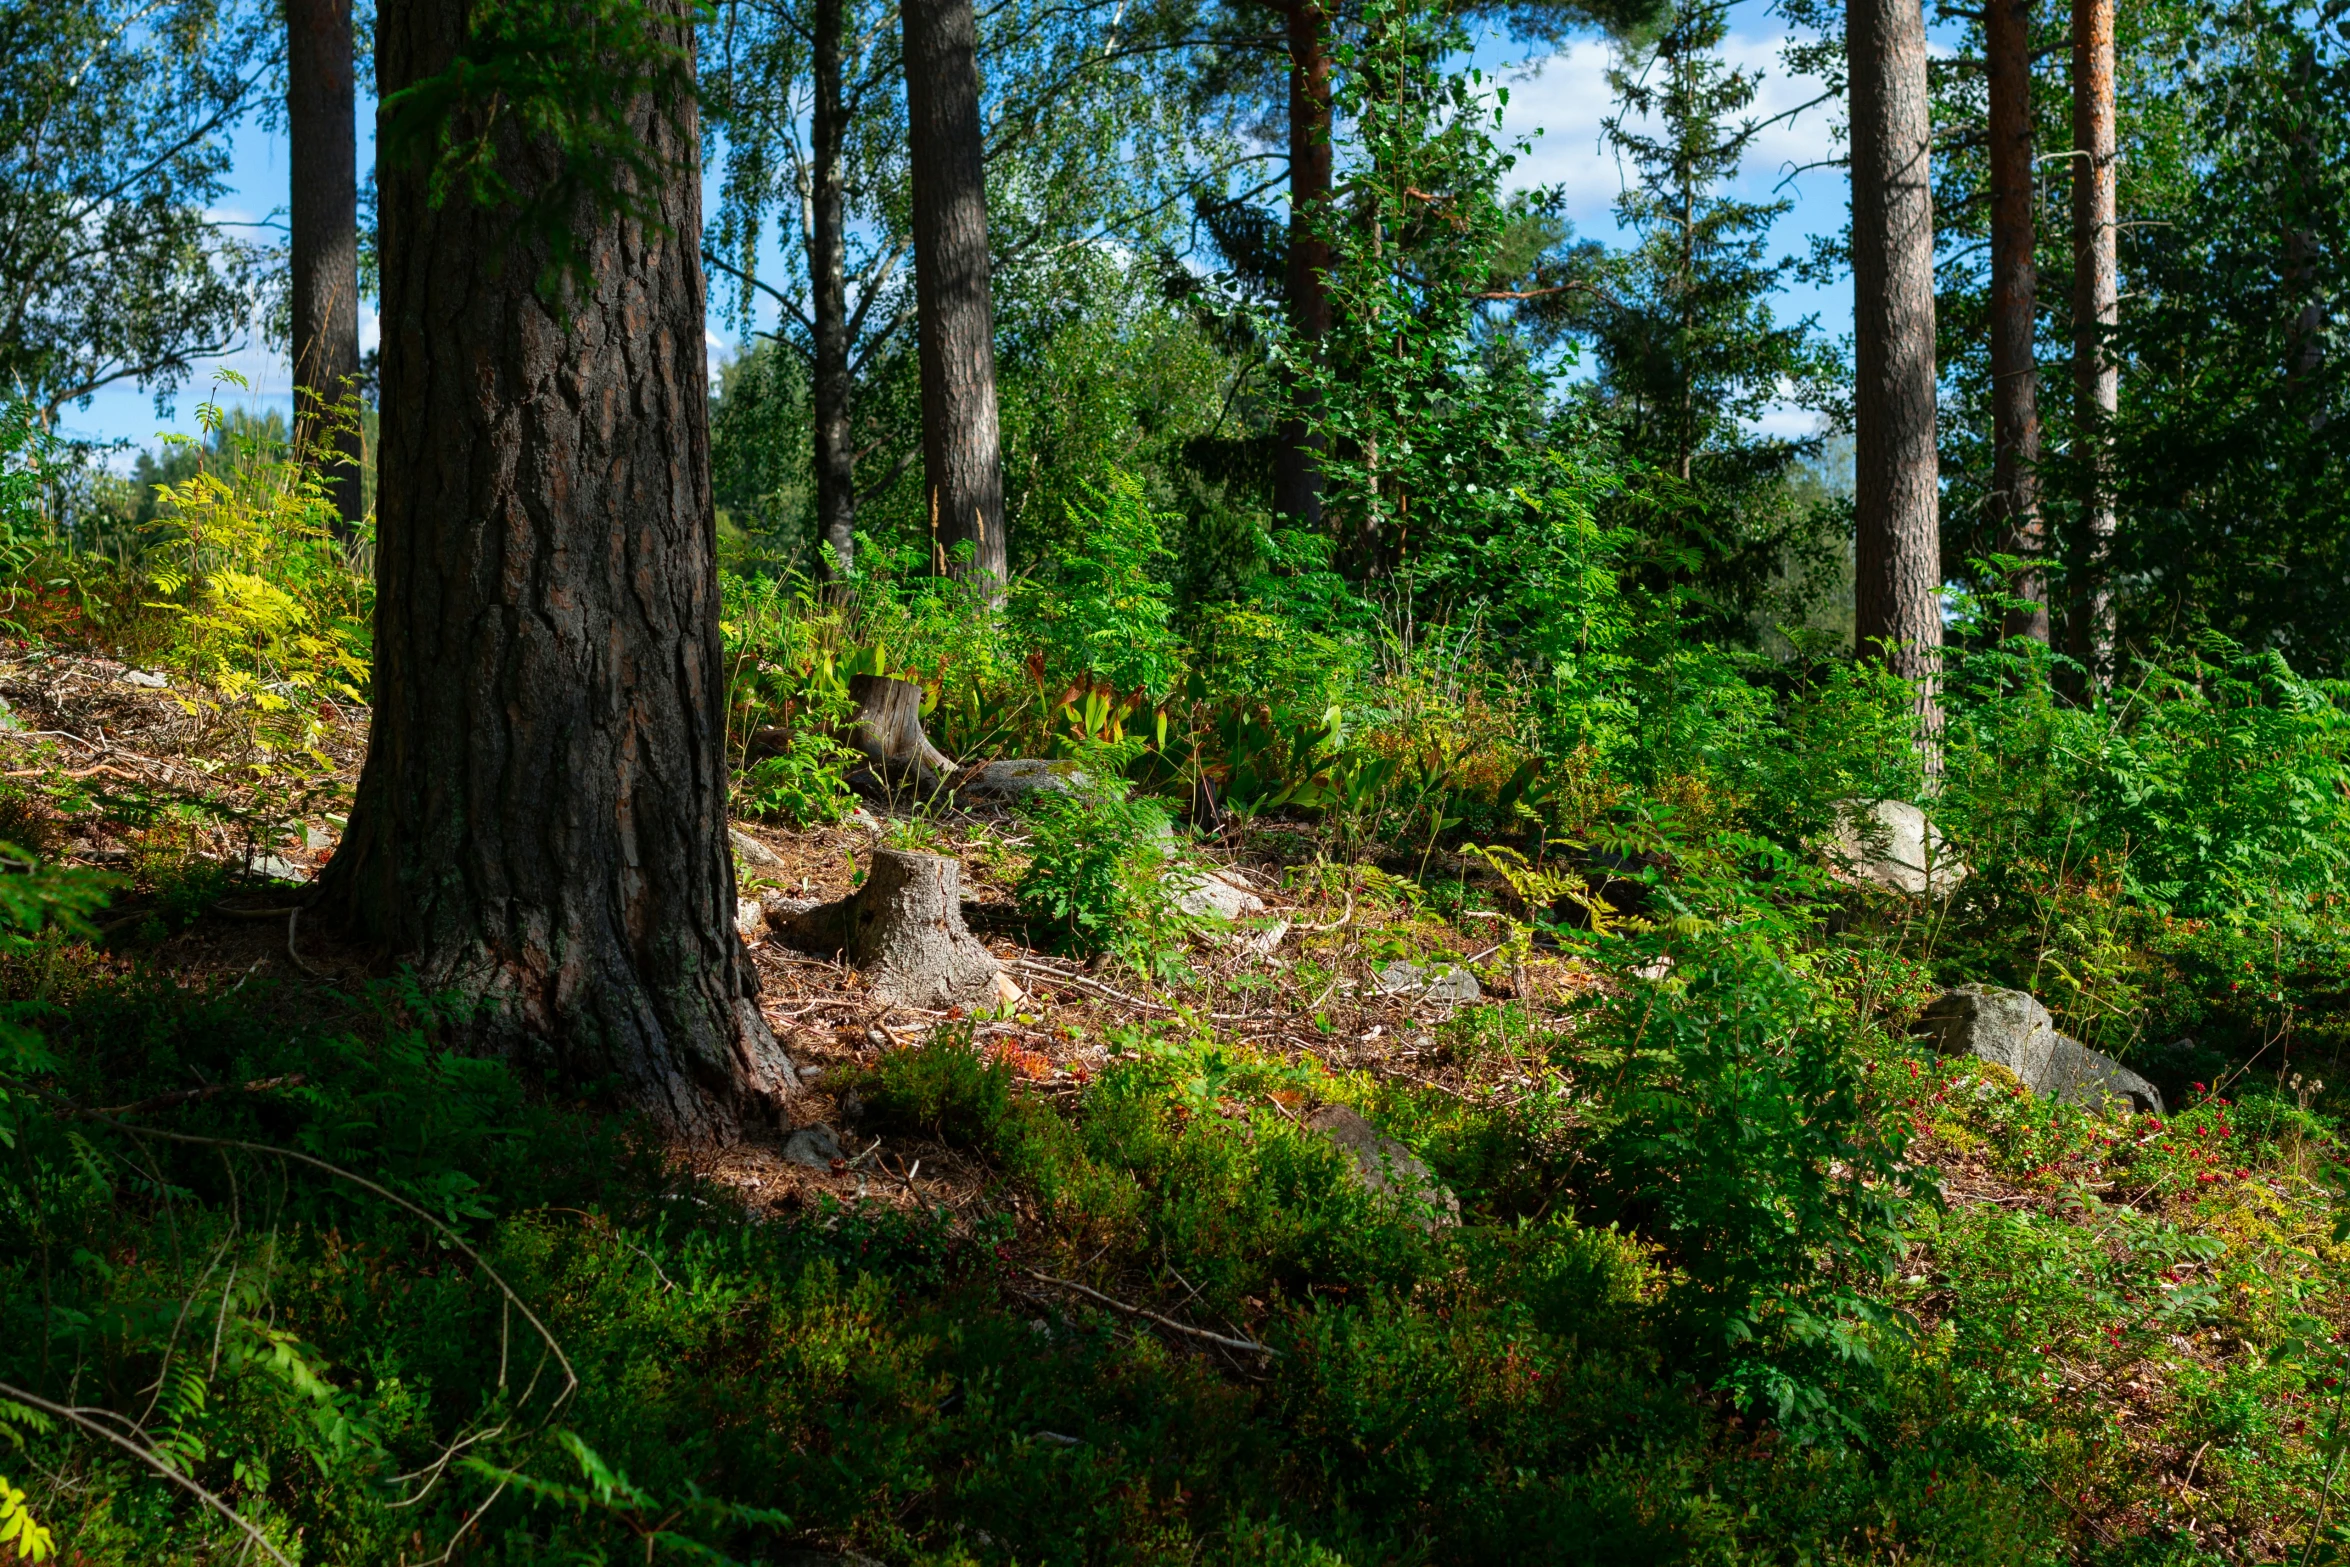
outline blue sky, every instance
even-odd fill
[[[1610,56],[1604,42],[1580,42],[1530,68],[1518,64],[1519,51],[1498,45],[1479,51],[1511,87],[1505,125],[1513,134],[1535,135],[1531,154],[1515,171],[1521,183],[1560,186],[1578,236],[1617,239],[1612,207],[1626,174],[1600,142],[1600,121],[1611,109],[1604,74]],[[165,418],[158,416],[152,396],[124,383],[100,392],[87,409],[67,408],[61,422],[71,434],[151,445],[160,431],[195,432],[197,403],[212,392],[214,367],[234,369],[251,383],[250,393],[224,387],[218,396],[258,408],[290,408],[290,374],[285,359],[260,347],[257,330],[245,347],[199,367]],[[218,205],[223,216],[249,222],[282,216],[287,194],[286,139],[247,123],[235,136],[229,190]],[[1763,74],[1756,113],[1765,117],[1815,96],[1815,85],[1788,75],[1778,58],[1787,30],[1764,0],[1741,0],[1732,10],[1731,60]],[[1763,135],[1741,171],[1739,195],[1768,200],[1790,170],[1829,155],[1837,106],[1826,103]],[[1795,177],[1781,191],[1796,203],[1772,236],[1780,253],[1802,253],[1808,233],[1833,231],[1843,223],[1847,184],[1842,170],[1823,167]],[[1838,337],[1850,329],[1849,287],[1793,288],[1777,302],[1782,318],[1814,313],[1823,331]],[[714,316],[710,324],[713,359],[723,359],[737,347],[736,333]],[[372,158],[372,101],[361,104],[361,160]],[[362,348],[376,343],[375,314],[362,302]],[[1811,429],[1811,416],[1789,412],[1788,433]]]

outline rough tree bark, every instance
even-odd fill
[[[674,1135],[720,1141],[766,1113],[789,1088],[788,1065],[753,1004],[756,976],[738,940],[726,814],[725,717],[708,448],[698,135],[690,102],[665,113],[642,101],[631,115],[651,154],[683,172],[659,192],[665,234],[605,218],[583,235],[595,285],[553,310],[534,289],[544,249],[512,231],[511,214],[454,200],[432,207],[421,170],[388,164],[381,173],[383,372],[373,727],[349,829],[315,894],[322,913],[416,968],[426,986],[484,1002],[486,1043],[538,1049],[570,1078],[613,1076]],[[382,6],[377,37],[379,98],[447,66],[461,43],[467,0],[395,0]],[[518,183],[544,176],[542,149],[509,145],[501,154]]]
[[[1927,56],[1920,0],[1848,0],[1847,41],[1850,63],[1850,124],[1856,355],[1856,629],[1859,652],[1881,654],[1895,671],[1918,682],[1926,735],[1938,728],[1934,686],[1942,633],[1936,434],[1935,320]]]
[[[1331,138],[1332,90],[1327,42],[1328,14],[1316,0],[1294,0],[1284,9],[1289,58],[1289,229],[1285,287],[1291,328],[1301,343],[1317,350],[1331,323],[1326,277],[1331,258],[1330,246],[1317,230],[1331,193],[1333,168]],[[1280,425],[1276,463],[1274,509],[1307,529],[1320,527],[1320,437],[1310,431],[1302,409]]]
[[[287,104],[290,147],[289,231],[297,446],[323,457],[327,491],[346,536],[361,521],[362,501],[359,432],[320,416],[351,390],[359,369],[354,27],[350,0],[287,0]]]
[[[2030,98],[2030,41],[2032,0],[1988,0],[1985,16],[1988,76],[1991,200],[1990,348],[1994,437],[1993,517],[1999,527],[2001,552],[2036,562],[2047,553],[2038,477],[2041,439],[2035,349],[2036,263],[2034,142]],[[2011,609],[2004,618],[2004,634],[2047,642],[2051,633],[2044,573],[2036,564],[2016,573],[2008,586],[2015,597],[2032,601],[2030,609]]]
[[[851,334],[846,277],[843,148],[848,118],[843,79],[846,0],[814,0],[812,36],[811,183],[806,231],[811,283],[810,313],[813,357],[812,404],[816,504],[819,533],[827,549],[825,568],[836,580],[846,577],[853,565],[856,504],[854,452],[851,441]]]
[[[2078,460],[2082,497],[2068,615],[2069,651],[2101,681],[2111,678],[2114,628],[2107,562],[2115,526],[2106,451],[2111,420],[2118,407],[2118,372],[2107,341],[2118,322],[2114,13],[2112,0],[2074,0],[2072,72],[2074,155],[2071,161],[2074,265],[2074,366]]]
[[[933,535],[943,556],[966,540],[973,545],[972,560],[957,572],[990,579],[998,596],[1009,578],[993,346],[989,251],[976,56],[976,28],[971,0],[904,0],[902,7],[904,66],[908,92],[911,187],[926,496]]]

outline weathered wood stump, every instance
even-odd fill
[[[955,764],[931,743],[921,725],[922,688],[918,684],[877,675],[857,675],[849,681],[849,693],[858,708],[846,741],[865,758],[865,769],[886,789],[929,794],[942,790]]]
[[[884,849],[873,851],[865,883],[856,893],[787,918],[773,932],[782,943],[817,955],[840,956],[868,975],[873,994],[885,1003],[933,1010],[997,998],[1002,965],[967,928],[961,912],[960,865],[951,857]]]

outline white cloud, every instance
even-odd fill
[[[1543,130],[1511,176],[1514,186],[1557,185],[1564,191],[1568,215],[1582,234],[1603,235],[1614,229],[1612,206],[1631,174],[1603,142],[1601,126],[1615,104],[1605,76],[1614,51],[1604,42],[1584,40],[1511,77],[1505,126],[1515,134]],[[1834,155],[1831,126],[1840,109],[1833,102],[1818,104],[1763,128],[1747,152],[1736,187],[1746,199],[1767,199],[1788,171]],[[1815,81],[1790,76],[1779,59],[1786,35],[1733,34],[1725,41],[1724,54],[1731,64],[1759,74],[1758,94],[1748,116],[1767,120],[1797,109],[1819,94]],[[1841,174],[1821,169],[1810,178],[1841,186]]]

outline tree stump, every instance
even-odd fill
[[[961,914],[960,863],[950,857],[883,849],[874,851],[865,883],[854,895],[813,908],[787,921],[776,934],[786,944],[815,954],[839,954],[868,974],[873,994],[885,1003],[934,1010],[995,997],[1003,966],[969,930]]]
[[[866,766],[885,788],[906,788],[925,794],[941,791],[956,765],[930,742],[921,725],[921,687],[916,683],[875,675],[857,675],[849,681],[849,692],[858,707],[847,742],[866,759]]]

